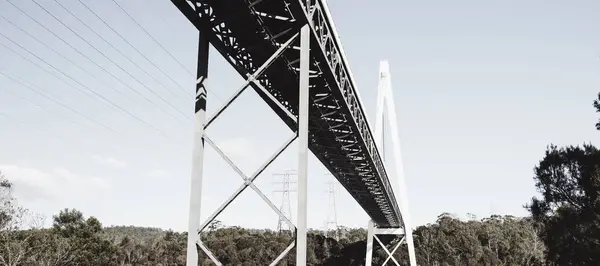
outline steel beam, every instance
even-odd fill
[[[388,255],[388,259],[391,259],[397,265],[395,266],[400,266],[400,265],[397,260],[393,257],[393,253],[388,250],[387,248],[377,236],[378,235],[374,235],[375,240],[379,243],[382,248],[386,253]],[[387,263],[386,261],[385,263]]]
[[[399,241],[398,242],[394,248],[390,253],[391,255],[383,262],[382,266],[385,266],[392,257],[392,256],[397,250],[405,240],[405,237],[404,237]]]
[[[306,266],[307,260],[307,206],[308,148],[309,129],[308,125],[309,119],[309,77],[310,55],[310,30],[309,25],[302,26],[300,37],[300,64],[299,87],[299,107],[298,130],[298,170],[297,193],[297,207],[296,260],[296,266]]]
[[[367,232],[367,236],[366,253],[365,266],[372,266],[373,245],[374,231],[374,224],[372,220],[369,220],[368,225]]]
[[[366,258],[365,256],[365,266],[372,266],[372,258],[374,249],[374,245],[373,240],[376,240],[382,248],[387,254],[387,258],[382,265],[386,265],[390,258],[398,266],[400,265],[393,255],[400,246],[405,239],[404,230],[395,228],[378,228],[371,219],[368,224],[367,233]],[[391,252],[387,248],[378,237],[377,235],[392,235],[403,236],[400,240]]]
[[[193,140],[192,165],[191,184],[189,207],[187,250],[187,266],[198,265],[198,249],[197,244],[199,240],[200,223],[202,192],[203,164],[204,150],[204,134],[206,110],[207,91],[204,85],[208,75],[208,68],[209,42],[205,34],[200,34],[198,46],[197,78],[195,106],[195,128]]]

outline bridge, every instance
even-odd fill
[[[307,206],[307,159],[309,149],[347,191],[369,216],[365,265],[371,266],[374,240],[389,254],[384,266],[390,260],[399,265],[392,255],[405,240],[411,265],[416,266],[414,249],[404,183],[395,109],[388,64],[383,60],[380,66],[375,131],[372,130],[326,3],[322,0],[171,0],[172,4],[199,30],[192,172],[190,190],[187,259],[187,266],[198,266],[199,252],[204,252],[215,265],[223,265],[203,243],[200,237],[202,231],[246,189],[253,189],[295,232],[295,239],[270,265],[277,265],[292,249],[296,248],[296,266],[305,266],[307,257],[307,217],[309,213]],[[250,176],[246,176],[204,131],[248,88],[252,88],[289,128],[294,133],[279,149]],[[264,194],[253,182],[280,154],[294,142],[298,144],[297,224],[293,224]],[[240,176],[242,181],[238,189],[210,215],[207,221],[201,222],[202,188],[205,143],[211,146]],[[209,45],[213,47],[245,80],[233,95],[213,114],[206,114],[207,96],[206,81],[209,77]],[[61,80],[67,85],[95,99],[100,99],[150,127],[147,123],[42,58],[0,31],[1,38],[12,44],[8,46],[0,42],[2,47]],[[97,67],[134,92],[133,88],[47,27],[34,16],[11,1],[5,1],[11,6]],[[85,43],[150,91],[148,87],[107,56],[37,1],[31,1]],[[3,25],[9,24],[95,79],[101,81],[42,40],[0,14]],[[383,137],[385,117],[391,131],[395,160],[386,165],[383,155],[384,146]],[[61,3],[53,1],[60,7],[133,64],[139,66]],[[403,237],[390,252],[376,235],[395,235]],[[143,56],[138,50],[84,3],[80,1],[83,6],[125,42]],[[22,50],[57,71],[61,76],[46,69],[15,50]],[[57,103],[61,103],[0,71],[1,75]],[[110,130],[104,125],[68,107],[62,106]],[[394,166],[397,174],[395,178],[388,175],[389,166]],[[73,86],[67,79],[78,84]],[[109,83],[103,84],[114,89]],[[154,77],[144,70],[149,77]]]
[[[198,247],[217,265],[222,265],[200,238],[200,232],[243,191],[248,188],[255,190],[267,204],[295,229],[296,242],[290,244],[271,265],[276,265],[295,246],[297,266],[306,266],[307,230],[307,152],[311,151],[349,193],[371,218],[368,230],[366,265],[371,266],[373,241],[378,241],[391,259],[398,265],[392,254],[400,244],[390,251],[379,241],[378,234],[403,235],[409,251],[410,265],[416,265],[412,235],[405,196],[395,111],[387,62],[381,63],[376,130],[373,134],[325,0],[170,0],[199,31],[195,118],[196,125],[194,143],[191,186],[187,266],[198,265]],[[252,88],[295,134],[251,176],[244,175],[207,135],[205,130],[248,87]],[[298,158],[298,222],[295,226],[269,201],[253,182],[272,161],[297,139],[299,147]],[[215,149],[241,176],[243,183],[237,191],[213,213],[207,221],[200,223],[204,143]],[[246,80],[216,113],[208,118],[206,113],[207,93],[204,83],[209,77],[208,57],[210,44]],[[395,165],[399,175],[393,185],[382,157],[384,112],[388,118],[393,137],[393,148],[396,159],[389,165]]]

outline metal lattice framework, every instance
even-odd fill
[[[251,86],[296,135],[300,146],[298,176],[298,221],[296,239],[298,266],[305,265],[306,253],[306,155],[302,149],[308,148],[332,174],[366,212],[378,228],[405,228],[403,216],[369,125],[368,121],[329,12],[327,6],[320,0],[171,0],[174,4],[200,32],[196,110],[196,129],[190,205],[190,236],[194,230],[199,234],[203,227],[199,226],[203,150],[205,141],[213,146],[203,130],[246,88]],[[213,46],[246,81],[243,85],[211,119],[205,119],[206,91],[203,85],[208,73],[208,42]],[[196,244],[206,251],[199,238],[192,236],[188,239],[188,266],[196,253]],[[255,176],[247,177],[240,173],[246,187],[251,186]]]

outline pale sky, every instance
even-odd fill
[[[430,223],[442,212],[486,216],[492,213],[526,216],[523,206],[535,194],[533,168],[550,142],[561,145],[589,142],[600,145],[600,134],[593,129],[597,118],[591,103],[600,89],[600,1],[582,1],[391,1],[329,0],[330,9],[369,117],[374,117],[379,60],[389,60],[397,110],[409,203],[414,226]],[[9,0],[76,49],[78,53],[4,0],[0,2],[0,85],[0,169],[15,185],[20,204],[49,217],[63,208],[75,208],[99,218],[104,225],[137,225],[186,230],[188,206],[195,78],[197,31],[168,0],[117,0],[183,67],[130,20],[112,1],[82,0],[150,60],[153,65],[105,26],[77,0],[58,0],[110,43],[105,42],[52,0],[35,0],[86,41],[82,40],[30,0]],[[208,133],[248,176],[292,134],[255,93],[249,90],[209,128]],[[212,149],[206,148],[203,217],[209,216],[241,183],[241,179]],[[226,224],[260,228],[276,228],[278,216],[251,190],[246,190],[218,219]],[[243,82],[217,52],[212,50],[209,83],[208,113],[214,112]],[[326,171],[311,153],[309,169],[309,227],[322,228],[327,214]],[[297,167],[296,142],[257,180],[257,186],[279,206],[282,197],[274,193],[274,174]],[[337,187],[336,201],[339,225],[365,227],[369,218],[341,187]],[[2,34],[73,78],[74,82],[5,38]],[[44,68],[47,72],[4,47],[7,46]],[[40,43],[10,24],[8,20],[45,43]],[[16,78],[32,88],[21,86],[5,76]],[[295,214],[295,193],[292,193],[292,210]],[[108,74],[89,60],[113,73]]]

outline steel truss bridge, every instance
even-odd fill
[[[296,248],[296,266],[306,266],[307,228],[307,156],[309,149],[334,176],[371,218],[368,231],[366,265],[371,266],[373,241],[378,241],[391,260],[398,264],[392,255],[399,245],[390,252],[376,235],[381,234],[402,235],[408,246],[411,266],[416,266],[413,243],[403,185],[396,123],[387,63],[383,62],[380,68],[380,77],[376,134],[372,132],[330,14],[324,0],[170,0],[199,31],[198,70],[197,74],[195,120],[196,124],[192,167],[187,266],[197,266],[199,248],[217,265],[222,265],[200,239],[200,232],[244,190],[249,187],[254,190],[285,220],[296,229],[296,239],[270,265],[276,265],[291,249]],[[206,134],[205,129],[248,87],[252,88],[288,126],[295,134],[266,162],[251,176],[245,176]],[[252,183],[265,168],[296,139],[299,145],[298,160],[298,223],[294,226],[256,186]],[[200,215],[204,146],[205,142],[213,147],[240,175],[243,182],[238,190],[212,214],[208,220],[201,224]],[[228,101],[211,117],[206,116],[207,92],[204,84],[208,76],[209,44],[213,46],[246,81]],[[395,160],[391,165],[396,165],[399,174],[395,187],[391,184],[380,150],[383,144],[383,113],[388,114],[393,136]]]

